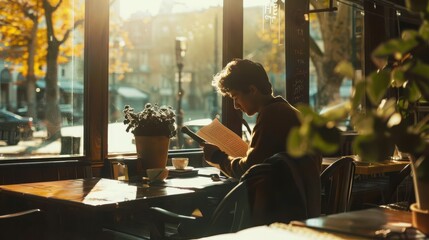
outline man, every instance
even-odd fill
[[[257,120],[252,133],[252,137],[247,155],[241,158],[233,158],[224,153],[215,145],[208,143],[204,144],[203,148],[204,152],[204,157],[209,164],[218,168],[227,175],[238,179],[252,166],[262,162],[273,154],[286,151],[286,142],[288,134],[293,127],[299,126],[300,122],[298,116],[299,112],[283,98],[279,96],[273,96],[272,86],[269,80],[266,72],[261,64],[245,59],[234,59],[220,72],[213,78],[213,84],[223,96],[227,96],[233,99],[235,109],[239,109],[250,117],[258,112]]]

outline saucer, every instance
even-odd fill
[[[171,167],[167,167],[169,170],[169,177],[172,178],[177,178],[175,177],[181,178],[196,177],[198,174],[198,169],[194,169],[193,167],[189,166],[184,169],[175,169],[172,165]]]
[[[190,171],[194,170],[194,167],[190,166],[185,167],[187,168],[181,169],[177,169],[172,166],[168,166],[170,167],[167,167],[169,171],[175,171],[179,172]]]

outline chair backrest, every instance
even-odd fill
[[[212,216],[211,223],[214,229],[221,225],[228,228],[227,232],[234,232],[249,227],[268,224],[275,222],[289,222],[293,220],[303,220],[312,217],[318,217],[320,214],[320,160],[308,157],[296,159],[289,157],[284,153],[279,153],[268,159],[263,163],[251,167],[242,177],[239,184],[224,197]],[[233,221],[225,221],[225,214],[233,208]]]
[[[32,209],[28,210],[22,211],[17,211],[10,213],[0,215],[0,239],[45,239],[44,233],[45,234],[43,226],[44,222],[44,213],[39,209]]]
[[[386,202],[384,203],[395,203],[399,200],[397,195],[400,189],[399,189],[401,184],[405,179],[411,175],[411,164],[407,164],[400,172],[389,174],[389,183],[387,191],[385,195],[385,198]],[[414,196],[413,187],[411,187],[411,190],[408,197],[410,198],[410,197]],[[403,200],[411,200],[412,202],[412,199],[400,199]]]
[[[342,157],[331,164],[325,169],[323,171],[320,176],[321,177],[322,191],[322,214],[331,214],[349,211],[350,206],[350,202],[354,177],[355,167],[354,161],[352,157]]]

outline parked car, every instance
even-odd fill
[[[0,110],[0,140],[4,140],[9,145],[17,145],[19,141],[24,140],[28,140],[32,138],[34,130],[32,118],[24,117],[18,115],[8,111],[4,110]]]
[[[212,122],[212,119],[208,118],[203,118],[205,119],[198,119],[185,122],[184,123],[183,125],[189,127],[190,130],[196,133],[198,130]],[[193,140],[192,138],[185,134],[184,135],[184,148],[198,148],[200,147],[198,143]],[[250,143],[251,137],[251,132],[250,132],[253,127],[252,124],[248,124],[251,126],[249,126],[250,130],[243,124],[242,131],[242,138],[245,142]]]

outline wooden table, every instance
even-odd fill
[[[364,175],[369,175],[386,173],[391,172],[398,172],[404,168],[408,163],[409,165],[409,161],[405,161],[392,160],[381,163],[371,163],[359,161],[355,161],[356,165],[355,174]],[[328,165],[340,158],[323,158],[322,161],[322,169],[326,168]]]
[[[45,239],[98,239],[102,228],[108,217],[118,218],[127,214],[140,212],[143,214],[148,207],[170,202],[190,201],[190,199],[198,197],[202,194],[206,194],[212,190],[217,191],[222,188],[226,192],[234,186],[234,181],[225,180],[221,181],[214,181],[204,175],[185,179],[168,179],[166,183],[149,185],[142,182],[133,183],[109,179],[99,178],[77,179],[47,182],[41,182],[5,185],[0,186],[0,193],[3,200],[8,199],[8,203],[25,202],[25,206],[43,209],[48,214],[46,231],[48,235]]]
[[[84,208],[91,208],[98,209],[102,208],[109,209],[115,209],[140,200],[149,200],[155,198],[159,199],[163,197],[192,193],[195,191],[184,189],[160,186],[155,186],[132,184],[125,182],[110,179],[96,178],[89,178],[87,179],[75,179],[58,181],[46,182],[25,183],[21,184],[4,185],[0,186],[1,193],[18,197],[31,199],[44,202],[54,202],[60,204],[64,204],[76,206]]]
[[[382,239],[425,239],[424,235],[412,226],[412,216],[411,212],[394,210],[381,207],[335,214],[306,220],[296,224],[319,230],[364,238],[373,239],[381,238]]]
[[[362,210],[330,215],[322,217],[314,218],[303,221],[295,221],[290,224],[276,223],[266,226],[261,226],[249,228],[232,234],[223,234],[200,239],[209,240],[246,240],[269,239],[311,239],[315,240],[320,239],[398,239],[427,239],[422,233],[412,227],[411,220],[411,212],[393,210],[381,208],[374,208]]]

